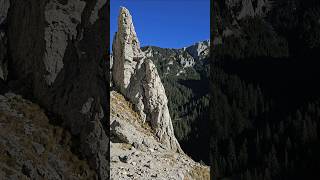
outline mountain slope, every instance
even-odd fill
[[[168,149],[161,143],[157,139],[153,131],[149,125],[144,123],[138,114],[138,113],[132,110],[133,105],[129,102],[120,94],[112,90],[111,95],[111,112],[110,116],[111,122],[110,121],[111,132],[111,179],[127,179],[125,178],[137,179],[209,179],[209,168],[193,161],[190,157],[182,153],[178,153]]]

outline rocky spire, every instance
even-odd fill
[[[130,13],[126,8],[121,7],[118,22],[118,31],[114,37],[113,46],[113,68],[112,75],[114,84],[117,90],[119,91],[134,104],[136,109],[139,113],[145,124],[145,120],[152,125],[151,126],[154,130],[160,142],[166,145],[167,148],[182,152],[179,144],[175,137],[171,119],[167,104],[168,102],[164,87],[159,76],[156,68],[152,61],[147,58],[140,48],[140,44],[135,31]]]
[[[138,61],[144,56],[140,48],[140,44],[135,31],[133,24],[132,18],[129,12],[125,7],[121,7],[120,12],[118,19],[118,31],[115,36],[113,43],[113,52],[115,59],[118,63],[115,63],[114,66],[113,78],[115,83],[115,86],[119,88],[122,93],[126,90],[130,82],[130,79],[135,70],[135,66],[136,66]]]

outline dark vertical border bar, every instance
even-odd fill
[[[214,37],[216,36],[216,32],[214,27],[216,26],[215,10],[214,6],[214,0],[210,0],[210,70],[213,65],[214,58],[213,57],[213,53]],[[211,159],[209,159],[210,165],[209,163],[210,169],[210,179],[212,180],[213,178],[214,170],[212,165],[211,152],[211,148],[210,144],[211,140],[211,136],[212,134],[210,130],[209,130],[209,141],[208,149],[209,156],[207,156]],[[214,92],[210,89],[212,89],[212,75],[210,72],[209,81],[209,93],[210,93]],[[212,124],[211,112],[209,111],[209,120],[208,124],[210,128],[211,130]],[[212,101],[210,99],[210,101],[209,108],[210,111],[210,106],[212,106]],[[210,96],[210,98],[211,99],[213,97],[211,93]]]
[[[107,51],[106,56],[108,57],[104,58],[107,60],[107,72],[106,76],[107,82],[107,104],[108,102],[106,113],[107,118],[105,119],[107,120],[105,128],[107,126],[106,133],[108,137],[108,154],[108,179],[110,179],[110,151],[111,153],[110,148],[110,111],[110,49],[111,49],[110,45],[109,41],[110,43],[110,0],[107,0],[107,33],[107,42],[106,40],[107,46]]]

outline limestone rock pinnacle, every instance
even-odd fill
[[[115,35],[113,42],[113,68],[112,75],[114,84],[117,90],[121,93],[135,105],[135,109],[140,115],[144,123],[149,122],[160,142],[161,142],[169,149],[176,150],[182,152],[179,144],[174,135],[174,132],[170,115],[168,108],[168,102],[164,87],[159,76],[156,68],[153,62],[149,59],[148,59],[140,48],[140,44],[133,25],[132,17],[127,9],[121,6],[118,22],[118,31]]]
[[[140,43],[137,37],[133,24],[132,18],[129,12],[125,7],[121,7],[120,12],[118,19],[118,31],[115,36],[113,43],[113,52],[115,59],[118,63],[115,63],[114,66],[115,71],[113,72],[113,76],[115,84],[120,90],[123,93],[130,83],[130,79],[134,71],[138,61],[143,57],[143,53],[140,48]]]

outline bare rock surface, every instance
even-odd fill
[[[122,179],[137,179],[142,180],[153,179],[166,180],[170,179],[174,180],[195,179],[204,180],[209,179],[209,167],[199,164],[183,153],[179,153],[165,147],[164,144],[158,141],[150,125],[143,122],[138,113],[132,109],[133,105],[120,94],[112,90],[111,95],[111,109],[110,120],[111,136],[111,171],[110,178],[115,180]]]

